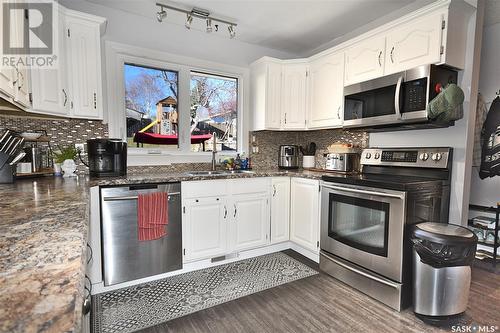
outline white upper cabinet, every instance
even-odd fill
[[[385,75],[407,70],[421,65],[439,63],[441,59],[442,33],[445,24],[441,13],[428,16],[415,20],[410,23],[392,30],[387,35],[386,43],[387,49],[385,71]]]
[[[68,74],[71,79],[71,100],[70,105],[72,117],[79,118],[102,119],[101,70],[100,29],[99,22],[91,21],[86,18],[82,18],[72,15],[68,15],[66,22],[68,39],[67,48],[68,59],[67,64]]]
[[[298,64],[285,64],[283,67],[283,79],[282,104],[282,128],[287,129],[304,129],[306,125],[307,95],[307,72],[308,68],[307,64],[300,63]]]
[[[58,39],[56,55],[57,55],[57,68],[53,69],[37,68],[30,69],[32,100],[32,107],[31,112],[60,116],[69,116],[69,97],[68,78],[65,71],[66,65],[66,58],[65,54],[64,41],[66,37],[64,26],[65,26],[65,19],[63,14],[60,10],[58,17],[59,18],[58,27]]]
[[[385,36],[377,36],[362,41],[347,49],[345,53],[345,86],[360,82],[369,80],[383,75],[384,71],[385,46],[386,40]]]
[[[281,129],[281,102],[282,80],[282,65],[280,60],[266,57],[259,60],[251,65],[251,106],[253,118],[253,130],[276,129]]]
[[[344,52],[327,55],[314,60],[310,63],[309,78],[310,104],[309,108],[308,125],[308,129],[341,127],[343,122],[343,108],[344,66]]]
[[[102,98],[101,59],[100,38],[101,26],[105,24],[105,19],[98,17],[66,9],[59,5],[59,12],[58,65],[56,69],[31,69],[31,86],[33,105],[30,111],[50,115],[63,116],[72,118],[103,119]]]
[[[281,130],[285,129],[294,130],[304,130],[306,127],[307,103],[307,62],[301,61],[291,63],[268,57],[264,57],[253,63],[250,68],[251,73],[250,78],[251,102],[250,106],[252,111],[253,121],[253,130]]]
[[[272,177],[271,202],[271,243],[275,244],[289,240],[289,227],[290,221],[289,217],[290,213],[290,177]]]

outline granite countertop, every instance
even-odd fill
[[[85,177],[71,178],[49,177],[17,180],[14,184],[0,184],[0,332],[38,332],[42,331],[59,332],[80,331],[84,290],[87,232],[88,233],[88,195],[90,186],[108,186],[128,184],[200,180],[285,176],[293,176],[314,179],[320,179],[323,173],[303,170],[287,171],[275,170],[259,170],[251,173],[210,176],[190,176],[186,173],[170,174],[131,174],[125,177],[93,179],[89,180]]]
[[[64,178],[45,177],[32,180],[18,180],[12,184],[0,184],[0,332],[35,332],[44,331],[57,332],[80,331],[83,298],[87,234],[88,226],[88,182],[83,178]]]
[[[199,175],[193,176],[188,174],[188,172],[163,174],[129,174],[123,177],[118,177],[96,178],[90,180],[90,186],[109,186],[144,183],[157,183],[164,182],[187,181],[206,180],[229,179],[264,177],[272,177],[287,176],[314,179],[320,179],[325,173],[315,171],[311,171],[299,169],[295,170],[286,170],[274,169],[264,170],[261,169],[257,170],[253,170],[249,173],[226,174],[210,175]]]

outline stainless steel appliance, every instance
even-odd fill
[[[452,154],[452,148],[371,148],[363,150],[361,157],[362,173],[350,175],[334,174],[322,176],[321,191],[321,241],[320,266],[324,271],[399,311],[411,302],[411,251],[406,236],[408,225],[421,222],[432,221],[448,223],[449,194]]]
[[[127,167],[127,143],[119,139],[92,139],[87,140],[88,158],[89,173],[91,177],[120,176],[126,175]]]
[[[296,145],[281,145],[280,147],[278,159],[278,164],[279,168],[286,169],[297,169],[299,166],[299,147]]]
[[[326,156],[326,160],[325,169],[327,170],[347,173],[352,172],[358,172],[360,165],[359,166],[360,154],[358,153],[328,153]]]
[[[395,124],[423,122],[428,122],[427,104],[449,83],[457,83],[458,72],[443,66],[425,65],[413,69],[379,78],[373,80],[351,85],[344,88],[344,127],[365,127]]]
[[[425,321],[436,322],[445,322],[464,313],[467,307],[471,280],[471,267],[475,257],[477,242],[477,237],[471,230],[457,225],[428,222],[416,225],[412,234],[413,250],[413,284],[414,312]]]
[[[104,285],[106,286],[142,278],[175,270],[182,268],[182,234],[181,211],[181,183],[164,183],[162,184],[144,184],[115,187],[105,187],[101,189],[101,230],[103,251]],[[148,241],[138,241],[137,212],[137,198],[139,194],[149,193],[158,191],[168,192],[168,216],[167,235],[159,239]]]

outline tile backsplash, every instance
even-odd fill
[[[250,133],[250,145],[249,151],[254,146],[258,147],[258,153],[251,153],[252,163],[253,167],[266,169],[278,167],[278,154],[280,145],[290,144],[295,145],[304,146],[311,142],[315,142],[317,146],[316,157],[316,168],[323,168],[325,165],[325,160],[323,156],[327,151],[328,146],[336,142],[349,143],[363,148],[368,146],[368,133],[360,131],[351,131],[339,129],[333,129],[329,130],[303,131],[256,131]],[[302,164],[302,156],[301,153],[299,163]],[[255,142],[252,142],[252,136],[255,136]]]
[[[53,150],[57,150],[64,147],[72,146],[76,143],[86,143],[86,139],[108,137],[108,126],[101,121],[74,119],[58,119],[36,118],[24,117],[6,116],[0,115],[0,133],[5,129],[12,129],[19,132],[40,131],[46,131],[47,135],[50,139],[50,144]],[[88,173],[88,169],[77,159],[78,173]],[[44,143],[39,144],[44,146]]]

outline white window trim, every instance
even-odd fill
[[[189,152],[190,142],[189,134],[186,136],[186,127],[181,124],[189,122],[189,103],[183,103],[182,100],[189,101],[190,96],[184,96],[190,91],[185,85],[190,85],[190,71],[196,71],[238,78],[238,147],[237,152],[218,152],[218,158],[225,156],[234,156],[238,153],[248,152],[248,135],[250,126],[249,109],[249,68],[227,65],[154,50],[141,48],[125,44],[109,41],[105,41],[105,47],[106,56],[107,104],[104,120],[108,123],[110,137],[126,139],[125,92],[125,85],[123,71],[124,64],[129,63],[172,70],[179,73],[179,86],[178,90],[179,96],[179,151],[160,150],[129,147],[128,152],[128,166],[155,165],[166,165],[174,163],[192,163],[209,162],[212,156],[211,152]],[[187,111],[182,109],[187,107]]]

